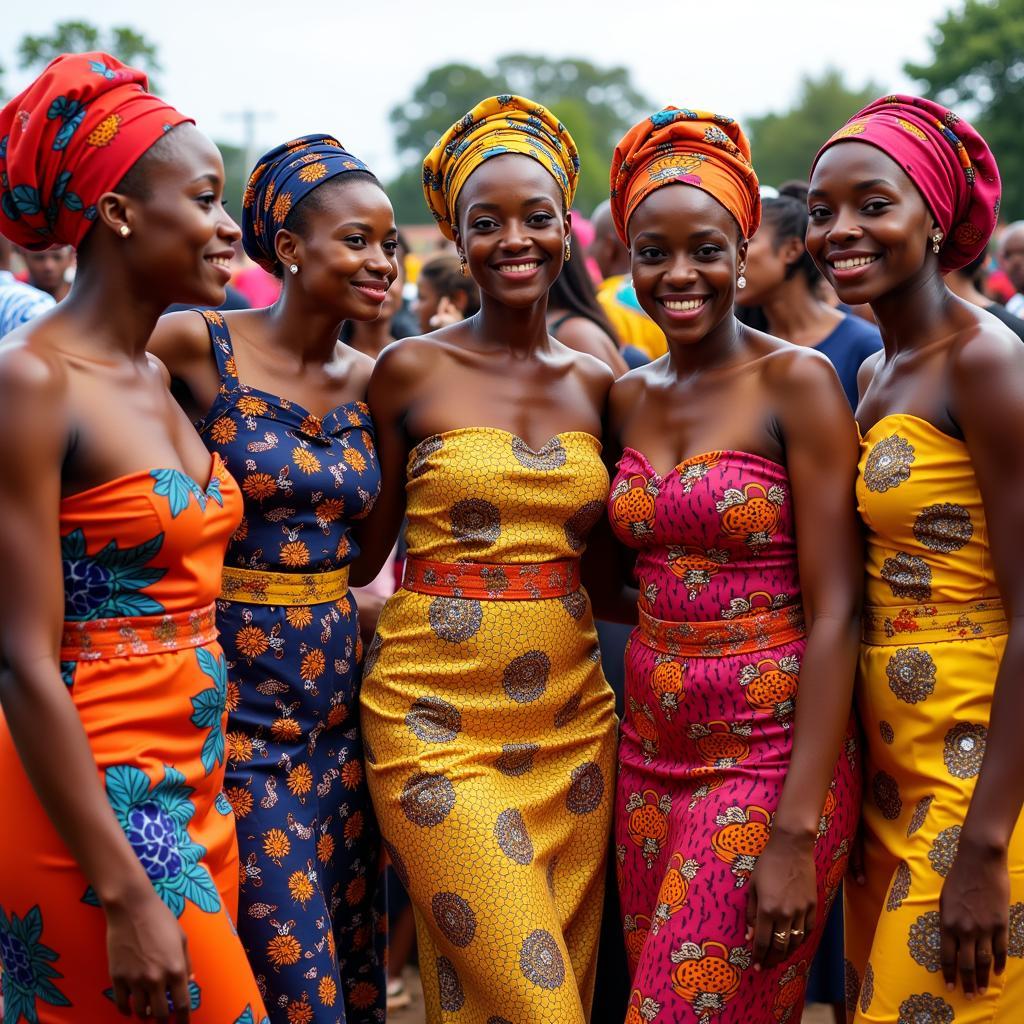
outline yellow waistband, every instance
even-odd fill
[[[267,572],[225,567],[222,576],[222,587],[220,598],[231,601],[264,605],[297,606],[325,603],[338,600],[348,593],[349,566],[337,570],[309,574]]]
[[[1004,635],[1008,629],[1001,601],[996,598],[968,603],[924,604],[913,606],[865,606],[863,612],[863,638],[865,643],[872,645],[904,645],[910,642],[925,643],[971,639]]]

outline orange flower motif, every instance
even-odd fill
[[[302,904],[304,908],[306,903],[311,899],[314,893],[314,887],[305,873],[297,870],[290,875],[288,881],[289,892],[293,900]]]
[[[333,522],[340,519],[344,512],[344,503],[342,499],[338,498],[329,498],[318,503],[315,507],[315,512],[317,519],[326,522]]]
[[[350,906],[354,906],[360,903],[366,895],[366,882],[364,878],[358,877],[351,880],[346,889],[346,900]]]
[[[286,566],[297,567],[304,566],[309,564],[309,551],[307,545],[301,541],[290,541],[282,545],[280,555],[281,563]]]
[[[318,996],[322,1004],[326,1006],[334,1006],[337,995],[337,989],[336,984],[331,976],[325,975],[321,977],[318,986]]]
[[[349,409],[346,414],[346,417],[350,425],[355,426],[362,426],[362,421],[358,413],[354,409]]]
[[[300,675],[303,680],[307,682],[312,682],[322,675],[326,667],[325,660],[325,656],[322,650],[314,648],[306,653],[303,657],[300,669]]]
[[[329,709],[328,716],[328,726],[332,728],[337,726],[344,722],[348,716],[348,709],[346,705],[342,704],[336,704]]]
[[[306,474],[311,474],[321,470],[321,465],[320,460],[312,452],[300,447],[296,447],[293,452],[293,460],[300,470]]]
[[[285,219],[292,206],[292,197],[290,193],[285,192],[280,194],[275,200],[273,204],[272,215],[278,223],[282,223]]]
[[[313,782],[312,774],[310,768],[304,764],[300,764],[293,767],[287,774],[287,785],[289,790],[293,795],[300,796],[307,794],[312,790]]]
[[[375,448],[372,435],[366,431],[362,431],[361,436],[364,447],[371,456],[375,454]]]
[[[239,685],[235,682],[229,681],[227,685],[227,690],[225,706],[229,713],[235,711],[239,707],[240,701],[240,690]]]
[[[350,542],[347,535],[342,535],[337,546],[335,555],[338,560],[342,561],[349,555],[351,548]]]
[[[351,604],[347,596],[341,598],[335,602],[337,608],[341,615],[347,618],[351,612]]]
[[[321,418],[313,414],[307,414],[303,419],[300,425],[300,430],[305,433],[316,436],[323,434],[323,427]]]
[[[218,444],[224,444],[234,441],[237,435],[237,425],[230,417],[224,416],[215,421],[211,428],[211,437],[214,442]]]
[[[363,813],[357,810],[346,820],[344,828],[344,835],[346,839],[356,839],[362,835],[364,823]]]
[[[291,740],[297,740],[301,735],[301,726],[295,719],[282,717],[274,720],[271,727],[271,734],[273,739],[278,742],[285,742]]]
[[[312,621],[312,613],[310,608],[305,606],[293,606],[286,608],[285,613],[286,620],[294,629],[302,629],[310,625]]]
[[[323,162],[317,162],[308,164],[300,170],[298,176],[300,181],[307,183],[315,182],[326,176],[327,172],[327,168]]]
[[[350,467],[359,472],[363,472],[368,467],[365,459],[361,452],[353,448],[344,449],[343,457]]]
[[[272,828],[265,833],[263,839],[263,849],[265,854],[279,866],[282,859],[288,855],[291,849],[291,844],[288,836],[282,829]]]
[[[253,747],[250,739],[242,732],[235,731],[226,733],[227,756],[230,762],[237,763],[250,760],[253,754]]]
[[[350,789],[355,789],[361,782],[363,778],[363,769],[360,760],[353,760],[348,762],[341,768],[341,779],[344,785]]]
[[[237,367],[234,356],[230,356],[225,362],[225,373],[227,376],[238,377]]]
[[[287,1015],[288,1024],[309,1024],[313,1019],[313,1009],[308,1001],[308,996],[304,993],[301,1001],[293,1001],[288,1004]]]
[[[349,1000],[354,1007],[361,1010],[369,1008],[374,1005],[378,997],[378,987],[371,982],[361,981],[355,984],[349,993]]]
[[[247,519],[244,516],[240,521],[239,525],[232,535],[232,540],[238,542],[242,541],[247,537],[249,528]]]
[[[256,473],[248,475],[243,481],[242,489],[246,496],[254,500],[263,501],[276,493],[277,488],[276,479],[268,473]]]
[[[267,955],[273,965],[277,968],[284,966],[290,966],[298,961],[302,953],[301,945],[293,935],[276,935],[267,944]]]
[[[231,806],[234,813],[237,818],[243,818],[252,810],[253,804],[253,799],[252,795],[248,789],[242,786],[230,786],[225,789],[225,796]]]
[[[322,864],[327,864],[333,856],[335,846],[333,838],[330,834],[324,834],[317,840],[317,855]]]
[[[267,403],[261,398],[249,395],[244,395],[237,400],[237,408],[244,416],[251,417],[261,416],[267,412]]]
[[[209,322],[217,326],[223,326],[224,322],[224,319],[221,313],[215,310],[204,310],[201,315]]]
[[[235,641],[238,651],[245,657],[249,659],[255,658],[266,652],[269,646],[269,640],[262,628],[255,626],[245,626],[236,633]]]
[[[264,212],[268,211],[272,205],[275,189],[275,184],[272,180],[268,185],[264,195],[263,206]]]
[[[86,136],[86,143],[91,146],[101,148],[110,144],[117,135],[123,118],[118,114],[112,113],[105,118]]]

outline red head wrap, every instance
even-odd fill
[[[65,54],[52,61],[37,79],[0,110],[0,232],[26,249],[41,250],[60,243],[78,246],[96,219],[98,197],[116,186],[135,162],[169,129],[189,119],[146,90],[148,83],[145,74],[104,53]]]

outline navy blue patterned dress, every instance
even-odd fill
[[[361,650],[355,601],[350,593],[328,599],[316,579],[349,564],[358,552],[351,535],[351,522],[369,514],[379,489],[380,477],[369,410],[362,402],[343,403],[321,419],[296,404],[242,384],[237,377],[228,327],[221,313],[204,311],[221,380],[220,394],[198,427],[209,450],[218,452],[243,490],[244,516],[227,549],[225,568],[305,575],[308,601],[276,605],[218,599],[218,624],[228,663],[227,797],[236,814],[242,871],[238,928],[273,1023],[359,1024],[384,1021],[386,928],[378,830],[367,791],[358,715]]]

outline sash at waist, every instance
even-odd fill
[[[64,622],[60,653],[61,661],[90,661],[111,658],[142,656],[204,646],[217,640],[214,602],[204,607],[178,613],[139,617],[125,617]]]
[[[985,599],[967,603],[923,604],[915,606],[865,606],[863,613],[863,640],[868,645],[901,645],[971,639],[1004,635],[1009,631],[1001,600],[997,599]]]
[[[536,563],[507,564],[503,563],[443,562],[414,558],[407,558],[402,586],[407,590],[428,595],[478,599],[528,600],[558,598],[574,594],[580,587],[580,560],[574,559]]]
[[[315,573],[282,573],[225,567],[222,576],[221,599],[243,603],[282,606],[301,606],[338,601],[348,593],[349,566],[337,570]]]
[[[740,655],[778,647],[804,637],[805,631],[802,607],[796,603],[781,608],[749,612],[730,619],[680,622],[658,619],[639,609],[639,630],[643,642],[652,648],[666,654],[707,658]]]

